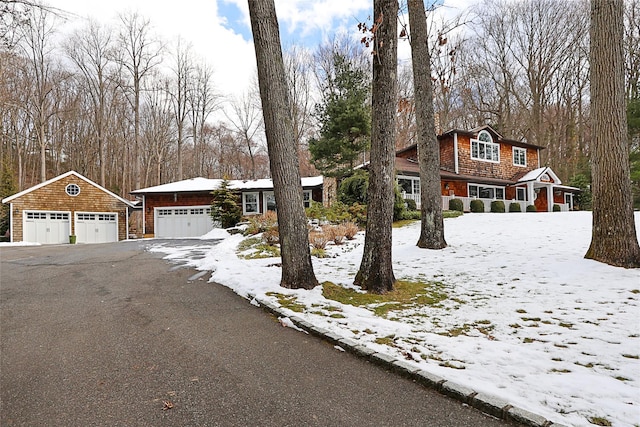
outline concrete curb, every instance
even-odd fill
[[[372,362],[394,371],[417,382],[499,419],[530,427],[568,427],[561,424],[554,423],[539,415],[511,405],[506,401],[490,394],[479,392],[426,371],[388,354],[377,352],[360,344],[354,340],[342,337],[335,333],[314,325],[299,317],[285,313],[282,308],[268,301],[263,301],[252,295],[248,295],[249,299],[255,301],[265,310],[279,317],[288,317],[296,326],[353,354],[367,359]]]

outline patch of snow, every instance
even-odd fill
[[[0,247],[5,246],[40,246],[41,244],[42,243],[28,242],[0,242]]]
[[[223,239],[229,237],[230,235],[227,231],[226,229],[216,228],[215,228],[211,230],[211,231],[200,237],[201,240],[219,239]]]
[[[583,258],[591,239],[591,213],[587,212],[550,213],[466,214],[461,217],[445,220],[447,248],[436,251],[416,248],[420,222],[393,230],[394,273],[398,279],[431,283],[447,297],[439,303],[390,312],[386,317],[378,317],[368,308],[341,304],[323,297],[321,286],[309,291],[285,289],[279,286],[281,271],[278,259],[240,259],[235,252],[244,237],[230,234],[204,255],[196,257],[190,248],[157,245],[153,250],[165,253],[168,259],[184,262],[197,269],[213,271],[210,281],[224,284],[243,296],[279,304],[275,293],[293,297],[307,309],[295,315],[310,323],[377,351],[404,359],[424,370],[479,391],[492,394],[555,422],[575,426],[590,426],[589,417],[603,417],[618,427],[632,427],[640,422],[640,270],[617,268]],[[329,281],[354,290],[353,282],[361,261],[364,237],[360,232],[355,240],[339,246],[327,245],[328,258],[313,259],[315,274],[320,282]],[[379,342],[392,336],[393,347]],[[636,213],[636,230],[640,233],[640,213]],[[337,309],[341,316],[330,317]]]
[[[294,324],[292,320],[288,317],[279,317],[278,319],[280,323],[283,327],[288,327],[298,331],[303,332],[308,335],[308,332]]]

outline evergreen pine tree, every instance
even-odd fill
[[[222,181],[219,189],[212,191],[213,200],[211,206],[211,216],[213,221],[221,224],[222,228],[227,228],[235,226],[240,220],[242,216],[242,212],[240,205],[239,197],[233,191],[229,189],[229,183],[226,179]]]
[[[366,71],[356,67],[349,58],[339,52],[334,52],[333,57],[335,73],[326,84],[323,94],[323,103],[317,106],[317,114],[320,124],[320,137],[309,140],[309,149],[313,165],[325,175],[339,178],[350,174],[356,164],[359,155],[369,148],[370,143],[371,125],[370,107],[368,103],[370,88]]]

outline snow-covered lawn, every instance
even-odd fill
[[[211,279],[230,287],[239,294],[278,302],[275,293],[294,297],[306,308],[296,316],[374,349],[417,363],[423,369],[476,390],[498,396],[517,406],[566,425],[589,426],[591,417],[605,418],[615,426],[640,426],[640,270],[626,270],[583,259],[591,238],[591,214],[587,212],[566,213],[470,214],[444,221],[448,248],[439,251],[421,250],[415,246],[419,233],[419,222],[394,230],[394,271],[397,279],[437,283],[438,292],[446,294],[446,299],[438,303],[389,313],[380,318],[367,308],[345,305],[323,298],[321,286],[309,291],[279,288],[280,269],[275,258],[247,260],[237,257],[237,246],[244,237],[217,230],[202,238],[225,238],[203,258],[191,260],[189,247],[173,248],[168,244],[152,246],[152,250],[166,253],[168,258],[185,262],[198,269],[213,271]],[[355,240],[340,246],[328,246],[329,258],[314,259],[314,270],[319,280],[351,287],[361,259],[364,237],[360,232]],[[636,214],[636,228],[640,232],[640,215]]]

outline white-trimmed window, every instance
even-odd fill
[[[527,165],[526,154],[526,149],[518,147],[513,147],[513,164],[517,166],[525,166]]]
[[[276,204],[274,192],[263,192],[264,206],[264,212],[271,211],[277,211],[277,206]],[[308,208],[311,206],[312,196],[312,190],[303,190],[303,200],[304,208]]]
[[[73,184],[69,184],[65,187],[65,191],[67,195],[75,197],[76,196],[80,194],[80,188],[77,184],[71,183]]]
[[[402,192],[406,193],[408,195],[420,195],[420,181],[419,177],[401,176],[397,177],[398,184]]]
[[[526,201],[526,189],[522,187],[518,187],[517,189],[516,187],[516,200],[521,201]]]
[[[249,193],[243,193],[242,197],[243,203],[242,202],[243,208],[243,214],[246,215],[259,214],[259,193],[255,192]]]
[[[311,206],[312,196],[312,190],[303,190],[303,200],[304,206],[305,208],[309,208]]]
[[[264,206],[263,212],[272,211],[277,211],[277,206],[276,204],[274,192],[263,192]]]
[[[491,135],[486,131],[484,130],[479,132],[478,139],[471,139],[471,159],[498,163],[500,161],[499,157],[500,149],[499,144],[493,142]]]
[[[484,186],[473,184],[469,184],[468,189],[469,198],[470,197],[486,199],[491,199],[504,200],[505,191],[504,187],[492,186]]]

